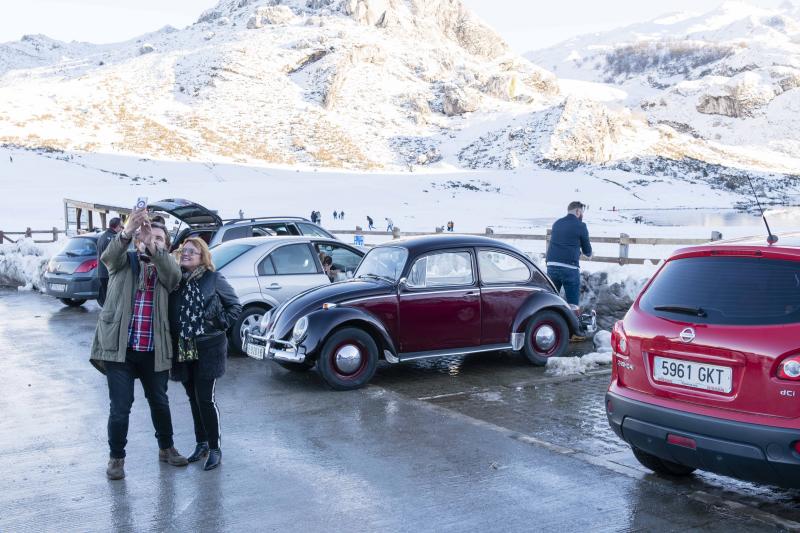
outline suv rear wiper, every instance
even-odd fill
[[[704,318],[708,316],[706,312],[702,307],[695,307],[675,305],[662,305],[660,306],[655,306],[653,309],[657,311],[663,311],[679,313],[691,315]]]

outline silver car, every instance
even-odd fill
[[[230,339],[233,346],[240,349],[244,332],[252,326],[258,324],[265,312],[276,308],[283,302],[308,289],[352,277],[365,253],[359,249],[334,239],[299,236],[285,237],[252,237],[225,242],[210,249],[216,269],[222,273],[235,290],[243,307],[240,318],[230,331]],[[331,265],[324,267],[323,260]]]

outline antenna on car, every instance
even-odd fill
[[[759,199],[754,187],[751,179],[749,175],[746,175],[748,181],[759,209],[761,213],[762,218],[765,224],[768,234],[767,242],[771,245],[778,242],[778,236],[773,234],[766,219],[764,210],[760,203]]]

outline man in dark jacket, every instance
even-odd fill
[[[567,302],[575,306],[579,305],[580,293],[580,269],[579,262],[581,253],[588,257],[592,256],[592,251],[587,226],[582,220],[585,207],[580,201],[572,201],[568,207],[568,214],[554,223],[546,258],[548,275],[554,283],[559,292],[563,286]]]
[[[109,273],[107,267],[101,260],[102,255],[109,243],[122,229],[121,218],[115,217],[110,220],[108,229],[97,239],[97,252],[98,264],[97,273],[100,284],[97,302],[102,307],[105,303],[109,277]]]

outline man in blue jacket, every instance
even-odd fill
[[[593,255],[586,224],[582,221],[585,205],[578,201],[572,201],[568,207],[568,214],[554,223],[546,258],[547,270],[548,275],[554,283],[559,292],[563,286],[567,302],[575,306],[579,305],[581,279],[579,261],[581,253],[588,257]]]

